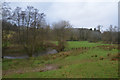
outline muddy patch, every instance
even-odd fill
[[[22,74],[28,72],[43,72],[53,70],[59,69],[59,66],[51,64],[45,64],[45,66],[43,67],[38,67],[31,69],[26,68],[28,69],[23,68],[25,69],[13,70],[15,69],[9,70],[3,70],[2,74],[3,76],[12,74],[17,73],[18,74]]]
[[[59,68],[58,66],[51,64],[46,64],[45,67],[40,70],[40,72],[48,71],[51,70],[55,70]]]

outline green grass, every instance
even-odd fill
[[[71,50],[73,48],[88,47],[94,47],[104,45],[113,45],[111,44],[103,44],[102,42],[96,43],[91,42],[91,43],[87,41],[67,41],[67,44],[65,50]],[[58,42],[56,41],[52,42],[57,45],[58,45]]]
[[[57,54],[44,56],[40,56],[34,59],[35,58],[25,59],[20,60],[22,59],[9,60],[7,59],[3,60],[3,72],[9,70],[16,70],[23,69],[23,73],[22,74],[18,73],[13,73],[6,75],[2,76],[5,78],[40,78],[118,78],[118,61],[111,61],[111,58],[116,55],[117,55],[118,51],[117,49],[107,50],[102,49],[95,46],[102,45],[110,45],[108,44],[95,43],[91,43],[84,41],[81,42],[75,41],[68,42],[69,46],[66,48],[71,48],[88,47],[92,47],[86,50],[82,50],[84,51],[82,53],[81,50],[76,50],[68,51],[67,53],[69,52],[69,56],[67,56],[65,57],[64,55],[60,57],[60,53],[64,53],[65,52],[61,52]],[[51,70],[43,72],[38,71],[40,70],[33,72],[31,72],[31,70],[39,68],[44,68],[46,64],[53,64],[59,67],[55,70]],[[105,58],[102,60],[100,60],[100,56],[101,57]],[[97,57],[90,57],[94,55],[97,55]],[[56,56],[56,59],[51,58],[54,56]],[[108,56],[107,55],[108,53],[112,55]],[[27,70],[27,72],[24,72],[24,70]],[[95,48],[92,48],[93,47]]]
[[[96,43],[90,43],[87,41],[68,41],[68,45],[66,49],[76,48],[83,47],[94,47],[102,45],[111,45],[109,44]]]
[[[77,78],[117,78],[118,74],[117,76],[117,70],[116,65],[117,67],[117,61],[116,63],[115,61],[113,66],[112,62],[109,62],[106,60],[103,61],[93,62],[88,63],[90,62],[75,64],[71,65],[67,65],[65,66],[61,69],[49,71],[43,72],[32,72],[32,73],[30,72],[22,74],[15,74],[7,76],[8,77],[10,77],[23,78],[23,77],[28,78],[28,77],[30,78],[34,77],[37,78],[41,77],[42,78],[46,77],[47,78],[62,78],[60,77],[65,78],[74,78],[72,77]]]

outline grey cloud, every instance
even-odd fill
[[[46,14],[46,18],[48,23],[51,24],[54,22],[56,22],[60,20],[66,20],[70,22],[73,26],[74,27],[85,27],[89,28],[93,27],[93,28],[100,24],[104,26],[104,31],[110,24],[118,26],[118,6],[117,2],[38,2],[36,3],[21,3],[23,4],[19,3],[13,4],[13,7],[18,6],[22,6],[20,7],[26,8],[26,5],[30,5],[34,6],[34,7],[39,9],[39,11],[44,12]]]

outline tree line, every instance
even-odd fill
[[[10,7],[8,3],[3,3],[2,8],[2,45],[3,53],[7,48],[9,44],[15,44],[23,46],[27,54],[31,57],[33,54],[49,48],[54,48],[58,51],[63,51],[65,48],[67,44],[67,41],[88,41],[92,42],[103,41],[107,43],[118,43],[118,35],[119,31],[117,26],[113,27],[111,24],[108,30],[101,33],[101,25],[98,26],[97,29],[95,27],[94,30],[90,29],[82,28],[73,28],[69,22],[70,21],[61,20],[63,21],[56,22],[51,25],[47,24],[47,21],[45,20],[46,14],[42,13],[40,13],[40,11],[32,6],[26,6],[28,7],[24,10],[21,9],[23,8],[17,7],[13,10]],[[58,45],[56,45],[52,42],[54,41],[58,41]]]

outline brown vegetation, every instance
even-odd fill
[[[101,57],[98,59],[102,60],[105,58]]]
[[[97,46],[97,47],[107,50],[118,49],[118,47],[113,45],[103,45],[101,46]]]
[[[118,54],[113,56],[112,56],[111,60],[113,61],[120,60],[120,55]]]

